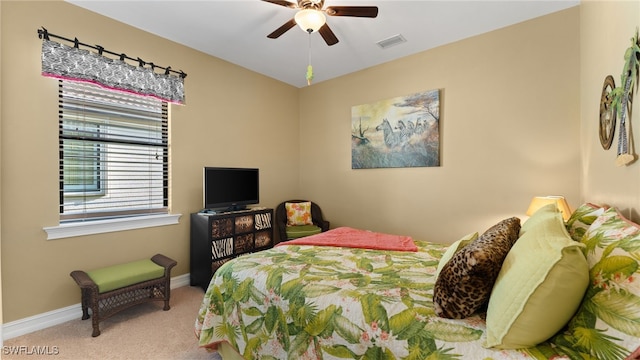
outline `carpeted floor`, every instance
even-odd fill
[[[210,353],[199,347],[194,332],[194,324],[203,294],[202,288],[186,286],[172,289],[170,311],[162,311],[163,302],[143,304],[128,309],[100,323],[101,336],[91,337],[92,329],[91,320],[80,320],[82,313],[78,312],[78,319],[45,329],[4,341],[3,351],[0,355],[2,359],[53,359],[58,360],[75,359],[152,359],[156,360],[171,359],[220,360],[218,353]],[[37,355],[36,351],[42,354]]]

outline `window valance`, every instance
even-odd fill
[[[93,83],[104,87],[157,98],[172,103],[183,104],[185,99],[184,88],[184,78],[186,74],[181,72],[176,75],[171,74],[172,70],[168,66],[162,74],[154,72],[156,67],[153,63],[147,63],[138,58],[138,66],[132,65],[125,62],[126,55],[122,54],[117,60],[103,56],[103,47],[97,47],[98,53],[92,51],[79,48],[77,38],[74,46],[69,46],[47,39],[51,34],[43,38],[42,49],[42,75],[55,78]]]

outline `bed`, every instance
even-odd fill
[[[481,234],[472,233],[449,245],[414,240],[403,236],[374,233],[348,228],[334,229],[299,242],[287,242],[271,249],[235,258],[217,269],[205,294],[195,324],[195,332],[201,347],[219,351],[225,359],[597,359],[640,359],[640,227],[624,218],[616,209],[585,203],[576,210],[568,221],[556,227],[560,214],[548,206],[542,217],[538,212],[521,225],[517,224],[518,234],[501,259],[496,278],[484,283],[491,288],[483,306],[460,318],[443,317],[441,307],[447,307],[441,293],[447,289],[442,283],[454,261],[482,241],[493,227]],[[318,243],[314,237],[330,234]],[[546,241],[550,249],[542,249],[541,241]]]

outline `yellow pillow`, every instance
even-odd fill
[[[313,225],[311,214],[311,202],[306,202],[290,203],[286,202],[285,205],[287,216],[287,226]]]
[[[527,222],[531,221],[523,234],[516,242],[507,255],[492,291],[488,305],[486,321],[486,339],[485,346],[503,349],[512,349],[532,347],[546,340],[555,334],[568,322],[579,307],[589,282],[589,269],[582,249],[585,245],[571,239],[565,227],[561,213],[552,205],[538,210]]]
[[[437,278],[437,277],[446,263],[450,260],[457,251],[461,249],[465,246],[478,238],[479,234],[477,232],[471,233],[466,235],[459,240],[455,242],[451,245],[448,248],[443,254],[438,264],[434,277]]]

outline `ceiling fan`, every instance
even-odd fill
[[[373,18],[377,17],[378,9],[376,6],[330,6],[323,9],[324,4],[324,0],[297,0],[297,3],[284,0],[261,0],[263,1],[293,9],[299,9],[294,18],[284,24],[267,36],[269,38],[276,39],[297,24],[305,31],[311,33],[317,30],[329,46],[338,43],[338,39],[326,23],[326,19],[324,14],[331,16],[339,16],[362,17]]]

